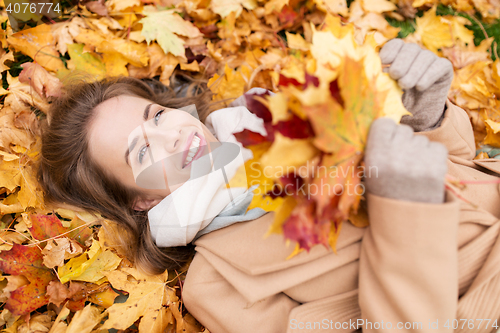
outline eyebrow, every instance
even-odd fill
[[[137,143],[139,138],[139,136],[137,136],[132,140],[131,144],[127,150],[126,149],[125,155],[125,159],[127,164],[129,165],[129,161],[128,160],[130,152],[133,150]]]
[[[151,103],[147,105],[144,110],[144,114],[143,117],[144,121],[147,121],[149,116],[150,109],[151,107],[154,103]]]

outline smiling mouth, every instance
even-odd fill
[[[193,160],[194,160],[198,159],[201,155],[203,148],[205,140],[196,133],[195,133],[191,142],[188,152],[185,157],[182,168],[185,168],[191,164]]]

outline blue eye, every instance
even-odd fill
[[[163,110],[160,110],[155,114],[154,119],[155,125],[159,126],[158,125],[158,122],[161,115],[165,110],[166,109],[161,109]]]
[[[142,164],[143,158],[146,153],[149,146],[149,144],[147,144],[141,148],[138,153],[138,159],[140,164]]]

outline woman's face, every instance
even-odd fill
[[[167,108],[142,98],[128,95],[122,95],[102,102],[95,110],[95,116],[90,125],[88,138],[90,154],[96,163],[113,176],[126,187],[138,190],[142,195],[136,199],[135,209],[145,210],[154,206],[189,179],[191,170],[191,162],[209,153],[207,143],[218,141],[199,120],[187,112],[182,110]]]

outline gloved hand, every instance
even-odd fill
[[[401,119],[401,123],[409,125],[416,131],[425,131],[438,127],[444,113],[447,96],[453,77],[453,67],[450,61],[439,57],[430,51],[421,49],[417,44],[404,42],[400,39],[392,39],[385,44],[379,53],[383,64],[390,64],[388,72],[391,77],[396,80],[404,92],[402,99],[405,107],[414,116],[405,116]]]
[[[397,125],[391,118],[379,118],[372,123],[368,136],[365,154],[365,184],[367,192],[383,197],[402,200],[435,203],[444,203],[444,181],[447,170],[447,160],[448,152],[444,145],[437,142],[431,142],[425,136],[415,135],[410,127],[406,125]]]

